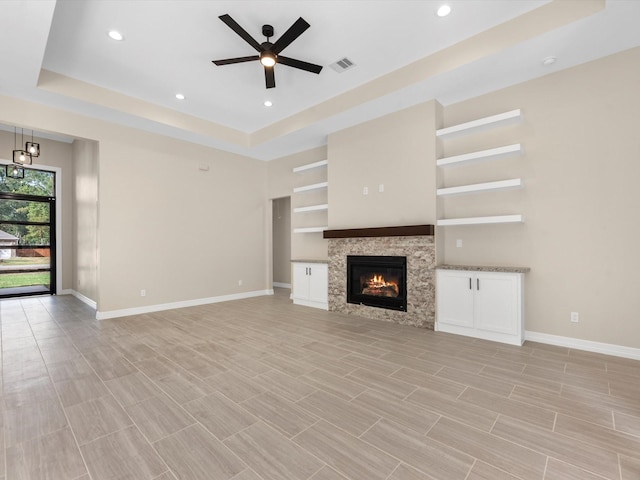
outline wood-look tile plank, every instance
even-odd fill
[[[252,379],[253,382],[261,387],[265,390],[269,390],[283,397],[295,402],[313,393],[317,390],[308,384],[303,382],[298,379],[285,374],[277,370],[272,370]]]
[[[634,416],[640,416],[640,406],[636,400],[627,398],[611,396],[570,386],[564,385],[560,394],[561,397],[589,407],[602,408],[609,409]],[[596,422],[593,423],[602,423]]]
[[[336,470],[352,480],[382,480],[387,478],[400,463],[391,456],[353,436],[322,420],[295,437],[294,442]]]
[[[5,437],[6,447],[7,447],[48,434],[67,426],[67,421],[58,399],[48,398],[40,402],[32,404],[21,405],[16,408],[6,409],[4,413]]]
[[[291,441],[283,435],[262,422],[258,422],[250,427],[225,440],[225,445],[265,480],[297,480],[308,479],[325,465],[307,451]]]
[[[427,432],[437,421],[441,417],[437,413],[430,411],[405,401],[400,401],[395,397],[385,393],[372,390],[367,390],[352,400],[351,403],[370,411],[374,414],[391,420],[423,434]]]
[[[180,367],[166,358],[161,356],[150,358],[134,363],[135,367],[151,379],[156,380],[163,378],[173,373],[176,373],[183,370]]]
[[[91,476],[93,480],[104,480],[116,478],[143,480],[152,479],[158,476],[167,470],[165,465],[134,425],[125,429],[99,438],[80,447]]]
[[[344,376],[359,368],[359,366],[347,361],[345,356],[339,359],[333,359],[317,353],[311,353],[299,361],[311,366],[315,369],[321,369],[338,376]]]
[[[488,432],[492,427],[499,414],[484,408],[454,399],[447,395],[444,395],[438,392],[420,388],[406,398],[407,402],[416,404],[422,408],[458,421],[468,425]]]
[[[349,480],[330,467],[326,466],[319,471],[308,480]]]
[[[504,471],[500,470],[481,461],[477,460],[473,466],[466,480],[519,480],[518,478]]]
[[[478,389],[487,391],[501,396],[508,397],[514,388],[514,385],[510,383],[492,379],[468,372],[448,367],[444,367],[434,376],[441,378],[463,385],[470,386]]]
[[[546,456],[519,445],[496,436],[473,428],[443,417],[436,424],[428,433],[427,436],[478,459],[498,469],[512,474],[524,480],[542,480],[546,461]]]
[[[391,475],[387,480],[433,480],[434,477],[425,474],[407,465],[401,463]]]
[[[555,393],[559,393],[561,389],[561,384],[558,382],[542,379],[536,377],[508,371],[493,367],[484,367],[480,373],[483,376],[503,381],[536,389],[541,389],[550,391]]]
[[[623,432],[619,432],[611,429],[562,414],[557,417],[554,431],[558,433],[589,444],[594,445],[600,448],[620,453],[629,456],[640,459],[640,438]]]
[[[459,396],[464,391],[465,386],[459,383],[453,382],[442,378],[403,367],[391,375],[391,377],[422,388],[455,398]]]
[[[438,479],[445,480],[465,480],[475,460],[470,456],[418,433],[387,420],[383,419],[366,432],[361,438],[376,447],[409,465]]]
[[[57,431],[13,446],[6,450],[7,473],[8,477],[14,480],[59,479],[74,479],[87,473],[83,461],[70,429],[68,427]]]
[[[640,476],[640,459],[620,455],[621,479],[624,480],[637,480]]]
[[[339,427],[355,436],[359,436],[379,420],[380,416],[376,415],[366,408],[351,402],[346,401],[323,391],[316,391],[316,392],[298,401],[297,404],[317,417],[319,417]]]
[[[94,373],[87,376],[58,382],[55,385],[61,400],[62,404],[66,407],[98,398],[110,394],[103,383]]]
[[[357,367],[365,368],[387,376],[402,368],[400,365],[379,359],[362,355],[358,353],[352,353],[347,356],[342,358],[341,361]]]
[[[136,424],[140,430],[150,442],[154,442],[195,423],[194,419],[175,403],[166,396],[158,396],[143,401],[134,405],[125,408],[126,412]]]
[[[218,440],[199,425],[193,425],[159,441],[154,444],[155,448],[170,468],[176,475],[178,479],[203,480],[229,480],[244,470],[246,466]]]
[[[102,436],[118,431],[132,425],[132,421],[125,412],[111,395],[107,395],[89,401],[73,405],[65,408],[71,426],[79,444],[82,445]]]
[[[606,379],[581,377],[540,367],[527,365],[524,370],[523,374],[557,382],[563,384],[570,385],[606,394],[609,394],[609,383]]]
[[[170,374],[159,379],[155,380],[155,384],[176,402],[182,404],[189,402],[210,394],[213,390],[208,384],[196,377],[186,372],[179,372]]]
[[[323,390],[327,392],[340,397],[344,399],[349,400],[367,389],[367,387],[361,384],[345,378],[339,377],[322,370],[314,370],[299,378],[301,380],[317,389]]]
[[[276,355],[271,355],[260,359],[260,361],[267,366],[280,371],[285,374],[295,377],[298,377],[309,373],[315,370],[316,367],[302,362],[296,362],[290,359]]]
[[[460,401],[469,403],[497,413],[518,419],[552,431],[556,415],[554,411],[542,408],[473,388],[467,388],[459,397]]]
[[[59,363],[48,367],[48,372],[53,382],[55,383],[66,380],[75,379],[93,374],[93,371],[89,364],[81,357],[76,357],[71,360]]]
[[[267,392],[251,398],[241,403],[242,407],[251,413],[276,429],[286,436],[291,437],[296,435],[315,423],[318,418],[296,404],[271,392]]]
[[[611,451],[607,450],[582,442],[572,440],[566,436],[555,431],[552,432],[509,417],[500,417],[492,430],[493,434],[499,437],[529,448],[544,455],[552,456],[557,459],[609,478],[615,478],[619,471],[617,455]]]
[[[205,428],[219,439],[222,440],[236,433],[257,422],[257,418],[244,408],[239,405],[218,392],[215,392],[211,394],[183,405],[184,409],[202,424]]]
[[[209,378],[204,381],[215,390],[220,392],[234,401],[239,402],[260,394],[264,392],[265,388],[255,381],[233,371],[227,371]]]
[[[547,466],[545,476],[545,480],[602,480],[602,477],[586,471],[577,467],[550,457]]]
[[[627,415],[619,412],[613,412],[615,429],[618,431],[633,435],[640,438],[640,417],[636,416]]]
[[[141,373],[137,372],[104,382],[114,396],[122,406],[127,406],[132,405],[149,398],[163,394],[163,392]]]
[[[592,405],[591,403],[569,399],[551,392],[516,386],[510,397],[511,399],[552,410],[603,425],[608,426],[612,426],[612,416],[610,408]]]
[[[349,374],[345,378],[361,384],[375,390],[382,391],[391,395],[403,398],[416,390],[417,386],[394,377],[382,375],[367,369],[361,368]]]

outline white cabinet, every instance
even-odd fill
[[[328,310],[328,265],[325,263],[313,263],[293,262],[293,303],[296,304]]]
[[[437,270],[437,317],[436,330],[517,345],[522,345],[524,338],[523,288],[524,277],[523,273],[485,272],[458,270]]]

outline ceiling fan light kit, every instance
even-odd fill
[[[262,28],[262,33],[267,39],[264,43],[259,43],[228,14],[224,14],[219,17],[223,22],[258,52],[258,55],[217,60],[212,61],[218,66],[259,60],[264,68],[266,89],[275,88],[275,81],[274,68],[276,64],[280,64],[317,74],[322,70],[322,66],[280,55],[280,53],[311,26],[301,17],[273,44],[269,40],[274,34],[273,26],[264,24]]]

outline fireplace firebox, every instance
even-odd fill
[[[348,255],[347,260],[347,302],[351,303],[395,310],[407,311],[406,283],[406,256],[354,256]]]

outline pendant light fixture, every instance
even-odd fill
[[[13,163],[21,165],[32,165],[32,157],[25,148],[25,150],[17,149],[17,129],[18,128],[14,127],[14,142],[13,159]],[[21,135],[21,140],[23,140],[23,129]],[[38,154],[39,152],[39,146],[38,148]]]
[[[39,143],[35,143],[34,140],[33,133],[34,133],[32,129],[32,131],[31,138],[31,142],[26,142],[25,147],[25,149],[30,156],[33,157],[39,157],[40,153],[40,147]]]
[[[5,167],[6,176],[7,178],[18,179],[23,179],[25,174],[24,172],[25,170],[24,168],[18,165],[14,164],[6,164]]]

